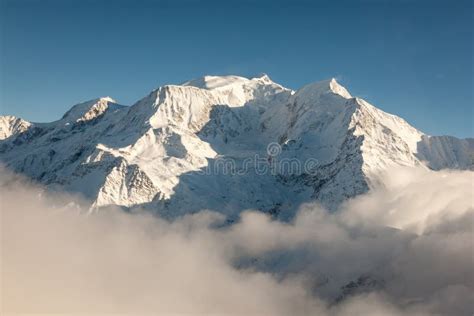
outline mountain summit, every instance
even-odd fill
[[[309,84],[294,92],[274,82],[266,75],[253,78],[234,76],[207,76],[177,85],[168,85],[158,88],[131,106],[118,105],[112,98],[102,98],[75,105],[60,120],[50,123],[32,123],[10,116],[0,117],[0,160],[7,168],[27,176],[50,187],[80,193],[92,201],[94,208],[115,204],[125,207],[145,207],[170,217],[205,209],[215,210],[232,217],[247,209],[257,209],[288,219],[302,202],[318,201],[330,209],[336,209],[341,202],[369,190],[380,183],[381,173],[395,166],[422,166],[436,170],[447,168],[473,169],[474,140],[432,136],[422,133],[397,116],[382,111],[362,99],[354,97],[334,79]],[[288,166],[300,167],[297,172],[287,169],[282,172],[273,172],[274,162],[288,162]],[[255,160],[268,164],[266,173],[260,170]],[[230,166],[229,170],[218,170],[221,165]]]

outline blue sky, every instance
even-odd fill
[[[50,121],[61,117],[73,104],[96,97],[109,95],[123,104],[132,104],[154,88],[164,84],[181,82],[207,74],[232,74],[251,76],[264,72],[277,82],[294,89],[311,82],[335,77],[353,94],[364,98],[385,111],[399,115],[421,130],[433,135],[448,134],[463,137],[473,136],[473,1],[381,0],[340,1],[214,1],[180,0],[176,1],[74,0],[0,0],[0,114],[11,114],[35,121]]]

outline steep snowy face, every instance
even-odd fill
[[[4,140],[10,137],[15,136],[26,131],[31,125],[32,124],[22,119],[12,116],[0,116],[0,140]]]
[[[436,170],[445,169],[467,169],[474,170],[474,139],[460,139],[450,136],[433,136],[423,135],[422,140],[417,145],[418,156],[420,160],[424,161],[429,167]]]
[[[284,145],[283,155],[304,160],[313,159],[318,160],[318,166],[312,175],[302,174],[296,180],[293,175],[284,181],[301,183],[313,187],[313,196],[329,207],[337,205],[347,198],[367,191],[370,187],[379,183],[379,173],[394,165],[415,166],[421,164],[416,156],[416,144],[420,141],[423,134],[396,116],[383,112],[361,99],[352,97],[347,90],[333,79],[307,85],[294,93],[283,106],[273,108],[264,114],[264,126],[269,133],[275,136],[274,140]]]
[[[77,122],[86,122],[97,118],[105,114],[106,111],[119,109],[121,106],[117,104],[112,98],[108,97],[101,98],[74,105],[69,111],[65,113],[60,122],[70,123]]]
[[[120,205],[126,207],[142,206],[172,216],[207,209],[223,212],[232,217],[246,209],[259,209],[287,219],[301,203],[317,200],[333,210],[346,199],[365,192],[380,182],[380,173],[393,165],[412,166],[425,165],[433,169],[450,168],[473,169],[473,141],[424,135],[399,117],[383,112],[365,101],[354,97],[334,79],[314,83],[293,91],[273,82],[266,74],[253,78],[234,76],[207,76],[177,85],[169,85],[158,88],[130,107],[120,105],[110,98],[101,98],[75,105],[60,120],[50,123],[33,124],[10,116],[0,117],[0,159],[8,168],[26,175],[49,186],[83,194],[93,201],[93,206]],[[285,161],[302,165],[311,160],[314,164],[295,173],[261,172],[255,164],[256,158],[269,165]],[[277,155],[267,153],[267,146],[270,142],[277,147]],[[234,170],[244,165],[244,172]]]

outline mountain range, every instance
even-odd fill
[[[309,84],[295,91],[275,83],[266,75],[251,78],[232,76],[207,76],[178,85],[166,85],[158,88],[131,106],[121,105],[108,96],[75,105],[59,120],[49,123],[35,123],[11,116],[0,116],[0,161],[6,168],[24,175],[52,189],[77,193],[91,201],[91,211],[115,204],[128,209],[142,207],[171,218],[205,209],[223,212],[230,220],[246,209],[257,209],[283,219],[290,218],[302,203],[317,201],[332,211],[348,199],[364,193],[383,183],[381,174],[397,166],[420,167],[434,170],[449,169],[474,169],[474,138],[462,139],[450,136],[431,136],[417,130],[400,117],[384,112],[361,98],[354,97],[334,79]],[[274,171],[279,162],[286,162],[289,169]]]

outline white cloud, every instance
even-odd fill
[[[188,216],[170,223],[143,212],[129,214],[112,208],[87,217],[79,199],[61,194],[46,193],[39,188],[3,177],[1,191],[2,309],[4,313],[59,313],[70,314],[117,313],[134,315],[184,313],[192,314],[275,315],[429,315],[434,314],[471,315],[474,310],[473,233],[473,172],[437,172],[396,170],[388,186],[348,202],[341,212],[331,214],[315,205],[304,205],[292,223],[277,222],[256,211],[245,212],[240,222],[230,227],[211,228],[223,218],[219,214],[204,212]],[[65,206],[70,199],[77,203]]]

